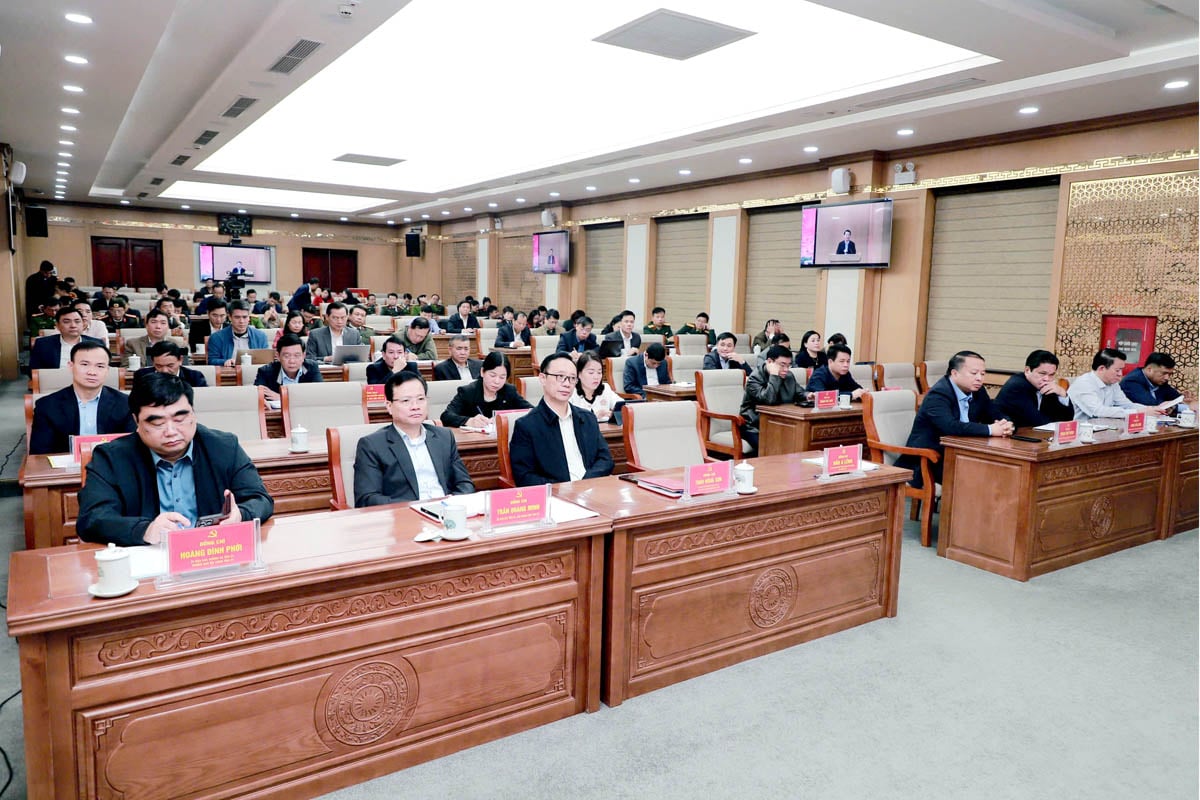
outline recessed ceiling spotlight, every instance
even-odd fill
[[[66,84],[62,87],[64,91],[71,93],[83,93],[84,89],[76,85]]]
[[[73,157],[71,153],[67,152],[60,152],[59,151],[58,156],[64,158],[69,158]]]
[[[127,199],[123,199],[118,202],[122,205],[130,205],[131,201]]]
[[[640,183],[640,179],[635,177],[628,178],[628,182],[632,184],[636,184]]]
[[[348,217],[344,216],[340,216],[342,217],[339,217],[339,221],[344,222],[348,221]]]
[[[1025,106],[1018,109],[1018,113],[1025,115],[1030,115],[1038,113],[1040,107],[1034,106]]]
[[[63,113],[71,115],[76,115],[80,113],[78,109],[71,107],[61,107],[62,114]]]
[[[63,57],[69,63],[77,65],[85,65],[89,63],[87,58],[77,55],[68,54]]]
[[[1164,89],[1173,90],[1185,88],[1191,84],[1186,80],[1173,80],[1164,84]]]
[[[554,197],[556,198],[560,196],[560,192],[556,191],[552,191],[548,193],[550,197]]]
[[[242,214],[248,213],[247,212],[247,210],[245,209],[237,209],[237,213]]]
[[[692,170],[684,168],[678,170],[678,174],[682,176],[688,176],[692,174]]]
[[[64,15],[66,20],[78,24],[92,24],[93,21],[91,17],[78,13],[68,13]]]
[[[426,213],[421,214],[421,219],[428,219],[430,218],[430,214]]]
[[[597,187],[593,185],[588,185],[584,187],[586,191],[592,192],[597,190]]]
[[[396,224],[394,219],[390,219],[386,221],[387,226],[388,225],[394,225]]]
[[[490,208],[496,208],[498,207],[498,203],[493,201],[494,202],[488,202],[487,206]]]
[[[188,210],[192,207],[191,206],[187,204],[183,204],[179,207],[184,210]]]
[[[64,167],[69,167],[72,165],[68,162],[62,161],[58,162],[57,161],[57,166]]]
[[[448,210],[442,210],[441,213],[442,215],[447,216],[445,215],[450,215],[451,212]]]
[[[902,136],[910,136],[914,134],[914,129],[908,128],[903,128],[896,131],[897,135]]]
[[[748,157],[743,157],[738,159],[738,163],[742,165],[747,165],[753,163],[753,159]]]
[[[78,129],[74,126],[66,124],[62,124],[64,125],[60,125],[60,130],[68,132],[74,132]]]
[[[406,223],[411,222],[413,218],[409,217],[403,217],[402,221]]]
[[[69,175],[69,171],[61,170],[57,170],[56,173],[58,175],[65,176]]]
[[[74,142],[69,140],[59,140],[59,144],[62,146],[74,146]]]
[[[299,218],[300,214],[296,212],[291,212],[290,215],[291,218]]]
[[[803,152],[808,153],[815,153],[819,151],[819,147],[810,145],[803,148]]]
[[[472,207],[464,207],[463,210],[466,213],[470,213],[474,210],[473,209]]]
[[[517,197],[516,199],[515,197],[515,202],[520,203],[524,203],[526,202],[526,198],[522,197]]]
[[[65,194],[61,192],[56,192],[54,196],[56,200],[57,199],[65,199]]]

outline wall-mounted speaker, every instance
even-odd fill
[[[418,258],[422,257],[422,239],[419,233],[410,232],[405,234],[405,251],[406,257],[413,258]]]
[[[48,238],[48,219],[47,208],[40,206],[25,206],[26,236],[29,237]]]
[[[19,161],[12,162],[9,175],[11,183],[15,186],[21,186],[25,180],[27,172],[27,168],[25,162]]]
[[[850,192],[852,177],[851,171],[847,168],[835,168],[831,174],[831,191],[838,194],[846,194]]]
[[[557,221],[555,214],[547,208],[541,211],[541,221],[543,226],[548,227],[553,227]]]

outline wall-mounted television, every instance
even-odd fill
[[[569,231],[562,230],[534,233],[532,239],[532,269],[535,273],[558,274],[568,274],[570,269],[570,238]]]
[[[879,199],[846,203],[805,206],[802,210],[801,253],[800,266],[806,268],[885,268],[889,267],[892,232],[892,199]]]
[[[247,284],[269,285],[273,283],[275,255],[274,246],[241,246],[221,244],[201,244],[196,244],[196,259],[198,278],[202,281],[211,278],[215,280],[226,280],[232,277],[239,277]]]

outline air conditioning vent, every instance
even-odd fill
[[[347,153],[332,159],[335,161],[365,165],[386,167],[401,163],[405,159],[353,153]]]
[[[161,185],[165,180],[162,178],[154,178],[150,180],[150,185],[155,186]]]
[[[310,40],[301,39],[269,68],[269,71],[284,74],[290,74],[308,57],[320,47],[323,43]]]
[[[183,166],[191,157],[187,155],[179,155],[174,159],[170,162],[172,166]]]
[[[986,83],[983,79],[970,77],[937,86],[911,92],[893,95],[884,98],[856,104],[852,107],[851,111],[864,111],[937,96],[954,92],[976,88]]]
[[[761,124],[732,131],[697,137],[693,137],[692,141],[704,143],[712,143],[742,137],[755,133],[769,130],[773,127],[768,124]]]
[[[755,32],[734,27],[678,12],[660,8],[595,38],[594,41],[676,60],[686,60],[727,45],[753,35]]]
[[[258,99],[243,96],[239,96],[239,98],[227,109],[223,112],[222,117],[229,118],[236,118],[258,101]]]
[[[206,130],[198,137],[194,140],[194,144],[198,146],[204,146],[211,142],[218,134],[219,132],[210,130]]]
[[[145,198],[149,196],[149,192],[141,192],[136,195],[140,199]]]

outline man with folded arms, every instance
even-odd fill
[[[543,388],[543,399],[534,409],[516,421],[511,438],[510,453],[514,482],[519,486],[538,485],[611,475],[614,465],[608,446],[600,432],[595,414],[569,404],[578,378],[576,366],[568,354],[555,352],[541,361],[539,377]]]
[[[87,480],[79,495],[80,507],[76,530],[84,541],[128,546],[158,543],[171,530],[194,527],[200,518],[220,514],[229,495],[232,510],[220,523],[229,524],[257,518],[264,522],[273,514],[273,503],[255,467],[232,434],[213,430],[197,423],[193,407],[193,389],[177,377],[156,372],[135,383],[128,399],[128,410],[136,424],[135,434],[98,446],[87,469]]]
[[[71,385],[40,398],[35,404],[28,450],[29,454],[69,453],[71,436],[125,433],[134,430],[125,396],[121,392],[105,385],[111,354],[105,345],[88,339],[71,347],[69,366],[72,378]]]
[[[1116,349],[1106,348],[1098,352],[1092,361],[1092,371],[1076,378],[1068,388],[1068,395],[1074,406],[1075,420],[1086,422],[1096,418],[1123,419],[1131,413],[1142,411],[1155,416],[1163,414],[1161,410],[1153,406],[1145,406],[1134,402],[1125,395],[1120,385],[1127,359],[1124,352]]]
[[[354,494],[356,507],[432,499],[448,495],[473,493],[475,488],[458,453],[454,434],[448,429],[425,424],[428,410],[425,381],[419,374],[405,370],[391,376],[385,384],[384,392],[392,424],[359,440],[354,465]]]
[[[623,377],[624,393],[637,395],[645,399],[645,386],[665,385],[670,382],[666,359],[665,346],[656,342],[649,345],[642,354],[628,358],[625,363]]]
[[[250,308],[246,301],[236,300],[228,305],[230,325],[210,335],[207,347],[207,360],[210,365],[236,366],[239,352],[253,349],[265,349],[270,347],[266,334],[250,325]]]
[[[1073,407],[1065,389],[1058,385],[1056,378],[1059,362],[1056,355],[1046,350],[1039,349],[1031,352],[1025,361],[1024,373],[1011,376],[1001,389],[994,402],[997,414],[1009,418],[1017,428],[1034,427],[1052,422],[1072,420],[1074,413]]]
[[[433,372],[435,380],[474,380],[480,377],[482,361],[470,358],[471,339],[462,335],[455,335],[449,341],[449,358],[435,365]]]
[[[997,414],[983,385],[986,369],[985,359],[976,352],[963,350],[957,353],[950,359],[947,374],[935,383],[925,397],[915,418],[906,446],[934,450],[939,454],[939,461],[929,464],[935,483],[942,483],[943,465],[941,436],[954,436],[1004,437],[1012,435],[1015,427],[1010,420],[1002,418]],[[895,466],[913,470],[914,476],[910,483],[919,489],[922,484],[919,456],[901,455]]]
[[[405,351],[404,342],[394,334],[383,342],[381,358],[374,361],[366,367],[367,384],[387,384],[395,372],[406,371],[419,375],[419,371],[416,357],[409,358]]]
[[[1181,396],[1180,392],[1167,382],[1175,375],[1176,362],[1170,354],[1162,352],[1155,352],[1146,357],[1144,366],[1123,376],[1119,387],[1130,401],[1146,406],[1155,406],[1172,401]],[[1174,406],[1167,413],[1174,414],[1178,406]]]
[[[293,384],[323,382],[319,366],[316,362],[305,357],[304,345],[298,336],[289,333],[280,337],[276,344],[277,360],[271,363],[262,365],[256,373],[254,385],[265,387],[265,395],[268,400],[277,401],[281,398],[281,386]]]
[[[827,349],[828,360],[826,364],[815,369],[805,389],[809,393],[824,391],[837,391],[841,394],[849,393],[854,401],[860,399],[865,390],[850,374],[852,351],[847,345],[834,344]]]
[[[207,381],[203,373],[197,370],[182,366],[187,350],[169,340],[154,344],[146,351],[147,365],[136,372],[134,376],[135,382],[152,373],[163,373],[177,376],[194,388],[207,387]]]
[[[30,369],[46,369],[68,367],[73,348],[82,341],[86,341],[103,346],[107,340],[81,335],[83,325],[80,312],[70,305],[63,305],[56,313],[57,334],[37,337],[33,342],[29,360]]]
[[[741,436],[752,448],[752,455],[757,453],[759,442],[759,406],[774,406],[794,403],[801,390],[790,370],[792,358],[791,350],[781,345],[773,345],[766,351],[763,362],[751,372],[745,388],[740,414],[746,423],[741,430]]]
[[[740,369],[748,375],[751,373],[751,368],[742,355],[735,352],[737,341],[736,336],[729,332],[723,332],[717,339],[715,349],[705,355],[703,361],[703,369],[707,370],[724,369]]]

